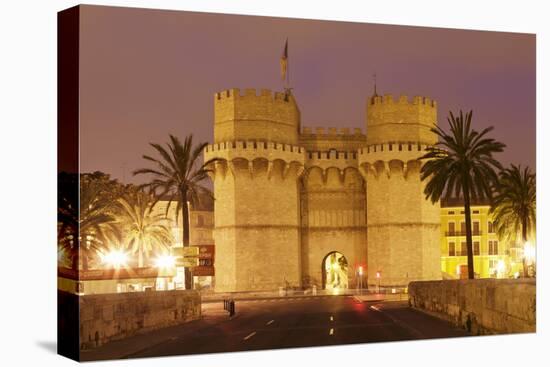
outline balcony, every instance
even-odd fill
[[[446,231],[445,233],[446,237],[453,237],[466,236],[466,231]],[[480,236],[482,235],[482,231],[472,231],[472,236]]]

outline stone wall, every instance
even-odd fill
[[[409,286],[409,302],[412,307],[434,314],[470,331],[475,335],[487,334],[536,332],[536,283],[534,279],[478,279],[476,280],[458,280],[411,282]]]
[[[80,321],[80,349],[87,349],[96,347],[110,341],[124,338],[139,333],[159,328],[181,324],[201,317],[201,303],[200,294],[195,291],[166,291],[156,292],[139,292],[81,296],[65,293],[64,298],[78,297]],[[68,309],[69,313],[74,312]]]

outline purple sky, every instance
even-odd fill
[[[148,165],[140,155],[153,153],[148,142],[166,143],[170,132],[182,138],[192,132],[199,141],[213,141],[213,93],[233,87],[281,90],[279,62],[285,38],[289,37],[289,63],[291,83],[302,114],[302,126],[365,127],[365,103],[373,89],[372,74],[377,73],[379,94],[385,93],[429,96],[439,102],[438,117],[440,125],[446,125],[448,110],[473,109],[474,128],[479,129],[491,125],[496,126],[492,136],[508,145],[506,151],[497,157],[505,164],[514,163],[535,167],[535,35],[525,34],[458,30],[260,17],[123,8],[83,6],[81,23],[81,172],[101,170],[120,180],[139,183],[145,178],[132,178],[131,171]]]

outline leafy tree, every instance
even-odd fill
[[[160,157],[156,158],[143,154],[144,159],[152,163],[154,168],[144,168],[133,171],[133,175],[148,174],[153,176],[152,181],[140,186],[149,188],[152,192],[156,193],[158,198],[168,198],[169,202],[166,209],[166,216],[172,203],[176,201],[176,223],[181,213],[183,223],[182,232],[183,246],[189,246],[189,202],[196,206],[200,201],[200,196],[205,195],[213,196],[209,190],[201,184],[207,180],[210,171],[207,167],[213,160],[200,164],[200,157],[207,143],[201,143],[193,146],[193,135],[187,136],[183,144],[176,136],[170,135],[170,142],[164,146],[154,143],[149,143]],[[192,276],[189,268],[185,268],[185,289],[192,289]]]
[[[536,175],[530,171],[529,167],[523,168],[513,165],[500,171],[499,180],[495,187],[496,194],[495,194],[491,211],[494,215],[496,231],[500,239],[504,238],[509,241],[525,243],[535,234],[536,218]],[[524,277],[529,275],[526,262],[524,256],[523,261]]]
[[[148,258],[151,252],[167,251],[173,242],[173,237],[165,216],[154,212],[154,206],[155,200],[153,196],[142,191],[131,191],[117,200],[119,207],[117,215],[116,223],[123,232],[123,240],[130,248],[133,253],[138,253],[138,267],[144,267],[144,256]]]
[[[492,188],[497,179],[496,169],[502,169],[501,165],[492,155],[502,151],[505,145],[486,135],[493,130],[493,127],[488,127],[479,132],[471,128],[472,111],[464,115],[461,110],[457,118],[450,111],[448,119],[450,130],[449,135],[439,126],[432,127],[431,131],[439,136],[439,141],[433,147],[428,147],[426,153],[419,159],[426,160],[421,169],[421,181],[427,180],[424,192],[426,199],[430,199],[432,203],[439,201],[443,195],[447,200],[453,196],[457,198],[463,196],[466,228],[468,274],[469,279],[474,279],[474,270],[472,244],[471,205],[471,200],[492,199]]]
[[[78,270],[79,257],[82,259],[82,270],[88,270],[90,260],[95,259],[97,254],[106,248],[110,242],[119,240],[119,232],[114,222],[115,198],[120,190],[120,184],[115,180],[111,180],[108,175],[100,172],[95,172],[90,174],[81,174],[78,182],[78,175],[65,173],[59,174],[58,219],[58,249],[66,253],[70,260],[72,269]]]

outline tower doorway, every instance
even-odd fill
[[[348,289],[348,262],[344,255],[335,251],[326,255],[322,263],[322,271],[323,289],[329,290],[340,289]]]

